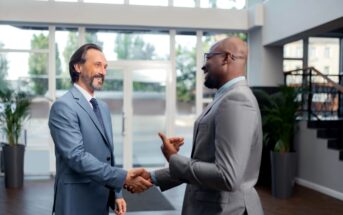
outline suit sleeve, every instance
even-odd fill
[[[160,187],[161,191],[164,191],[180,185],[180,184],[184,183],[183,181],[177,178],[172,177],[170,174],[169,168],[163,168],[165,169],[160,169],[150,174],[155,174],[156,180],[155,185]]]
[[[71,169],[85,176],[87,176],[93,180],[111,189],[114,189],[118,192],[123,186],[127,173],[126,171],[112,166],[106,163],[100,161],[91,154],[87,152],[84,147],[83,140],[78,121],[78,116],[74,110],[67,104],[61,101],[56,101],[51,109],[49,119],[49,126],[51,134],[55,144],[56,150],[63,158]]]
[[[246,169],[250,154],[252,144],[254,143],[255,133],[258,127],[258,114],[255,108],[243,103],[226,99],[220,105],[215,117],[215,162],[213,163],[204,162],[178,155],[173,155],[170,160],[170,175],[173,177],[191,184],[195,184],[206,187],[219,190],[234,191],[240,184],[244,173]]]

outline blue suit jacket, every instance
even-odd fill
[[[113,206],[114,201],[113,192],[120,196],[127,172],[119,168],[114,167],[113,142],[113,136],[110,112],[105,103],[98,101],[100,110],[104,122],[105,130],[104,132],[90,105],[86,100],[79,90],[74,87],[54,103],[51,109],[49,119],[49,128],[55,145],[56,163],[56,172],[54,202],[54,210],[56,215],[74,215],[78,214],[87,215],[95,215],[108,214],[108,206]]]

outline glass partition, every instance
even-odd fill
[[[56,64],[56,94],[57,98],[63,95],[66,91],[70,89],[71,85],[71,80],[69,72],[69,63],[71,55],[76,51],[79,46],[79,36],[77,28],[58,28],[55,33],[56,49],[56,60],[55,58]]]
[[[168,0],[129,0],[129,4],[135,5],[150,6],[168,6]]]
[[[163,69],[155,69],[136,69],[132,71],[133,97],[132,103],[133,109],[132,127],[133,135],[132,133],[133,147],[133,165],[137,166],[160,167],[165,165],[165,159],[160,150],[161,141],[157,134],[161,132],[165,133],[166,127],[166,92],[167,70]]]
[[[239,9],[237,10],[244,9],[246,6],[246,0],[200,0],[200,7],[205,8],[210,8],[227,9]]]
[[[123,166],[123,134],[122,136],[123,126],[122,121],[123,105],[124,93],[123,95],[124,78],[124,74],[122,70],[109,68],[107,72],[104,84],[102,91],[97,91],[95,96],[105,102],[108,106],[110,110],[111,114],[113,135],[114,150],[116,166]]]
[[[313,66],[314,67],[321,72],[327,75],[335,75],[339,74],[340,48],[340,39],[338,38],[326,38],[314,37],[310,37],[309,40],[309,59],[308,57],[309,63],[308,61],[309,66]],[[336,77],[337,80],[334,81],[338,81],[338,77]],[[333,78],[335,77],[331,77],[329,78]]]
[[[86,41],[92,42],[97,44],[102,47],[107,60],[164,60],[169,59],[169,34],[165,32],[163,33],[149,33],[151,32],[146,33],[137,31],[106,31],[91,29],[86,29]]]

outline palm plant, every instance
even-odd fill
[[[264,131],[264,135],[265,143],[275,143],[274,151],[279,152],[290,152],[292,149],[293,138],[295,125],[295,121],[299,113],[299,109],[300,103],[296,100],[297,94],[295,88],[291,87],[284,86],[280,87],[280,91],[270,96],[269,97],[269,104],[264,106],[262,109],[264,113],[263,124],[265,128],[269,128]]]
[[[22,131],[23,125],[25,121],[29,118],[29,110],[31,102],[31,97],[27,93],[23,92],[15,92],[9,89],[5,89],[7,90],[0,91],[0,101],[2,104],[2,110],[0,110],[0,123],[2,131],[6,134],[9,145],[14,145],[18,144],[18,140]]]

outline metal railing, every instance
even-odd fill
[[[302,112],[302,117],[308,120],[330,120],[339,119],[343,117],[342,110],[342,97],[343,93],[342,78],[343,74],[331,75],[326,75],[322,73],[313,67],[307,67],[309,68],[298,69],[284,72],[284,77],[285,85],[295,87],[298,95],[297,98],[301,105],[300,111]]]

